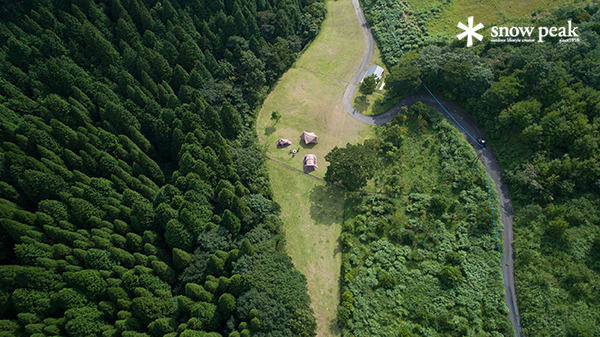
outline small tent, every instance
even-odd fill
[[[282,148],[288,146],[292,144],[292,141],[288,139],[280,138],[277,142],[277,147]]]
[[[312,154],[307,154],[304,158],[304,162],[303,160],[304,166],[304,171],[306,172],[310,172],[315,170],[318,168],[317,163],[317,159],[316,155]]]
[[[317,144],[317,136],[315,133],[309,132],[304,131],[302,135],[299,137],[306,143],[304,144],[308,144],[312,143]]]

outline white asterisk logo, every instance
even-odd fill
[[[473,45],[473,41],[472,38],[474,37],[480,41],[483,39],[483,36],[475,32],[485,27],[484,26],[481,22],[477,26],[473,27],[473,16],[472,16],[468,18],[468,26],[465,25],[461,22],[458,23],[457,27],[462,29],[466,32],[464,32],[456,36],[460,40],[462,40],[466,35],[467,37],[467,47],[471,47]]]

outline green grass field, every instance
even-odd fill
[[[311,174],[322,178],[326,170],[326,163],[323,157],[335,146],[343,146],[349,142],[357,142],[365,138],[369,131],[363,124],[349,117],[342,107],[341,99],[346,85],[299,69],[291,69],[282,78],[265,102],[258,119],[258,134],[262,144],[266,145],[268,154],[274,158],[298,169],[302,169],[302,159],[305,154],[312,153],[318,157],[319,169]],[[315,132],[318,136],[318,144],[307,146],[300,142],[300,136],[303,131]],[[275,144],[278,138],[288,138],[294,143],[286,149],[276,149]],[[282,115],[281,119],[276,123],[270,119],[272,110],[278,110]],[[299,153],[294,159],[288,151],[300,147]]]
[[[365,46],[364,35],[360,26],[353,7],[350,0],[341,0],[333,1],[329,0],[327,5],[328,11],[326,20],[319,35],[296,63],[297,67],[306,69],[348,82],[350,81],[359,65],[361,61]]]
[[[431,35],[438,34],[455,35],[462,31],[456,26],[459,21],[467,24],[466,20],[470,16],[474,16],[475,24],[480,22],[484,24],[487,30],[490,25],[499,24],[506,22],[520,21],[523,19],[529,19],[534,12],[550,10],[563,3],[565,0],[533,0],[529,1],[515,0],[492,1],[493,0],[456,0],[441,12],[441,18],[437,19],[430,19],[426,25]],[[407,0],[414,9],[427,8],[425,3],[434,3],[430,1],[412,0]]]
[[[267,165],[271,179],[276,201],[282,206],[282,217],[285,227],[287,243],[287,249],[296,267],[306,276],[313,309],[317,318],[318,330],[318,336],[338,336],[340,332],[336,324],[337,307],[339,303],[341,259],[341,250],[339,240],[343,219],[344,191],[327,185],[315,179],[269,161]]]
[[[342,99],[346,84],[314,74],[303,68],[344,81],[349,81],[358,67],[364,51],[365,41],[350,0],[328,1],[328,16],[322,28],[322,32],[297,61],[297,68],[290,69],[280,80],[265,102],[257,120],[257,130],[259,138],[269,156],[301,170],[303,156],[311,152],[317,156],[319,169],[311,174],[323,178],[327,164],[323,157],[334,147],[361,141],[373,134],[372,129],[354,120],[343,110]],[[281,205],[281,214],[285,227],[288,251],[295,265],[307,278],[308,287],[318,326],[317,336],[337,336],[341,333],[337,327],[337,307],[339,303],[341,258],[339,246],[339,237],[343,220],[344,195],[342,191],[328,187],[325,183],[269,161],[268,167],[276,201]],[[301,146],[299,137],[303,131],[312,131],[318,135],[318,145],[308,147]],[[281,137],[291,139],[294,143],[286,149],[276,149],[275,141]],[[276,123],[270,119],[272,110],[280,111],[282,118]],[[301,150],[293,159],[289,151],[299,146]]]

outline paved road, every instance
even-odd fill
[[[354,109],[352,105],[352,100],[354,93],[358,86],[362,78],[368,69],[374,52],[374,39],[371,30],[366,21],[366,19],[359,4],[358,0],[352,0],[353,5],[360,24],[365,34],[366,40],[366,47],[364,55],[360,65],[358,69],[345,90],[343,98],[343,108],[354,118],[366,124],[377,125],[374,120],[379,118],[367,116],[361,114]],[[381,119],[381,124],[388,122]]]
[[[467,133],[475,137],[486,137],[468,112],[456,104],[448,100],[440,99],[440,102],[446,109],[462,126],[462,129],[435,100],[431,95],[421,93],[412,95],[401,101],[385,113],[377,116],[365,116],[352,107],[352,97],[362,78],[368,69],[373,55],[374,45],[374,39],[359,4],[358,0],[352,0],[358,18],[366,38],[366,49],[359,68],[344,92],[343,101],[343,107],[350,116],[359,121],[371,125],[381,125],[396,117],[403,106],[409,106],[420,101],[434,108],[443,114],[452,124],[456,126],[481,158],[482,162],[487,166],[489,174],[495,184],[501,209],[501,221],[504,226],[503,237],[503,259],[508,288],[505,284],[505,300],[510,311],[510,319],[515,333],[521,331],[520,318],[515,290],[513,248],[513,223],[514,213],[508,189],[502,182],[502,172],[494,153],[488,147],[484,156],[480,147]],[[487,163],[483,161],[487,157]],[[516,323],[514,318],[516,315]]]

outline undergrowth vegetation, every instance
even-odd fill
[[[446,0],[430,7],[415,9],[406,1],[394,1],[384,0],[381,4],[379,0],[365,0],[360,2],[366,18],[370,25],[374,36],[378,43],[382,58],[388,69],[395,65],[401,60],[402,56],[395,43],[394,36],[405,47],[405,51],[409,51],[413,49],[417,49],[423,46],[427,36],[429,36],[426,27],[427,19],[431,16],[439,16],[443,7],[453,0]],[[383,4],[388,19],[393,28],[394,34],[390,31],[381,5]]]
[[[376,189],[383,193],[354,194],[347,200],[345,219],[341,239],[343,247],[342,278],[343,286],[339,317],[347,334],[354,336],[453,336],[474,335],[507,336],[513,333],[504,299],[503,281],[492,218],[485,169],[476,158],[476,154],[460,133],[437,112],[418,102],[408,109],[404,108],[398,117],[378,130],[378,160],[370,164],[376,168],[373,179]],[[495,189],[491,185],[494,197],[493,206],[498,210]],[[502,224],[497,220],[498,231],[502,232]]]
[[[600,266],[598,259],[600,252],[600,74],[600,12],[598,4],[590,3],[585,5],[565,5],[546,15],[531,18],[531,25],[563,27],[570,19],[577,28],[579,42],[560,42],[558,38],[549,38],[543,43],[492,43],[487,36],[470,48],[464,48],[464,41],[429,45],[411,55],[392,71],[389,92],[399,96],[420,90],[420,79],[437,95],[451,99],[461,104],[470,112],[489,137],[489,144],[496,152],[515,207],[514,240],[516,290],[524,334],[544,336],[594,336],[600,334]],[[383,53],[396,47],[393,40],[379,38]],[[383,25],[382,17],[375,25]],[[386,60],[397,55],[390,53]]]

